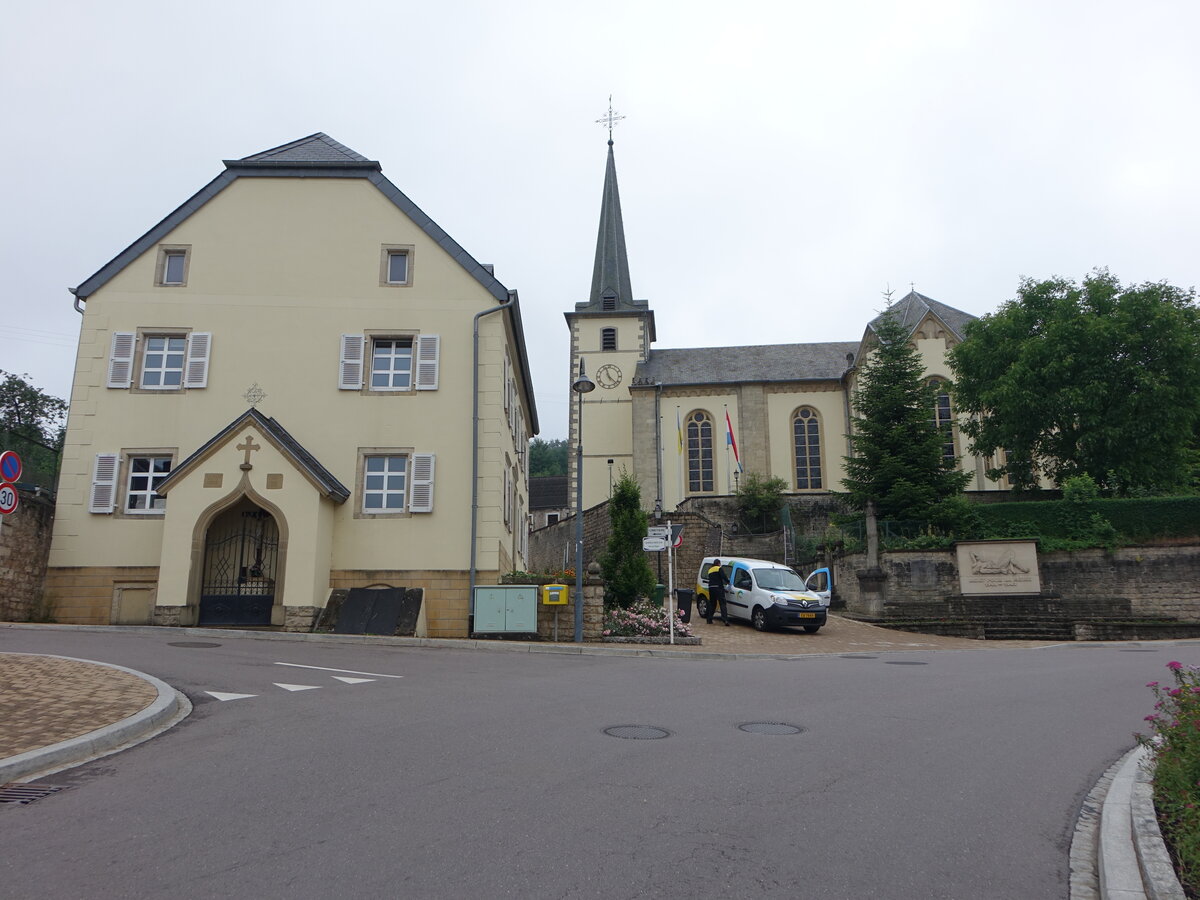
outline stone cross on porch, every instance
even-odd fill
[[[251,435],[248,434],[244,442],[237,445],[235,449],[245,451],[245,457],[244,462],[240,465],[240,469],[244,471],[250,471],[253,467],[250,461],[250,456],[251,452],[261,449],[261,445],[255,444]]]

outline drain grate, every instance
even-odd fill
[[[613,737],[631,740],[655,740],[670,737],[670,732],[659,727],[644,725],[621,725],[604,728],[604,733]]]
[[[180,641],[176,642],[168,642],[168,646],[187,648],[213,648],[220,647],[221,643],[196,641]]]
[[[802,727],[786,723],[776,722],[752,722],[740,724],[738,728],[745,732],[758,734],[777,735],[788,735],[801,733],[804,729]]]
[[[26,805],[65,788],[65,786],[59,786],[32,784],[8,784],[0,788],[0,803],[14,803]]]
[[[921,666],[928,665],[928,662],[918,661],[885,661],[885,664],[894,665]]]

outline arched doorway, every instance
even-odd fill
[[[271,625],[271,608],[275,602],[276,569],[279,555],[279,531],[274,517],[246,497],[211,522],[206,535],[198,621],[198,625]]]

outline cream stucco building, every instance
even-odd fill
[[[45,595],[57,621],[78,623],[253,624],[306,628],[336,588],[387,586],[425,589],[421,629],[432,636],[465,635],[469,628],[470,583],[493,584],[500,573],[525,567],[528,440],[538,429],[517,293],[505,287],[381,174],[381,166],[320,133],[238,160],[72,292],[83,317]]]
[[[608,497],[610,461],[636,476],[645,508],[672,511],[688,498],[734,494],[742,471],[782,478],[793,494],[822,494],[841,489],[859,361],[874,345],[873,321],[857,341],[655,350],[655,318],[648,301],[633,299],[613,151],[610,139],[590,298],[566,313],[571,343],[571,379],[577,377],[581,360],[596,389],[572,398],[568,456],[573,480],[582,412],[584,509]],[[965,325],[975,317],[913,291],[889,309],[907,327],[931,382],[949,380],[948,351],[964,338]],[[970,454],[947,395],[940,392],[929,416],[947,429],[946,454],[973,477],[967,490],[1004,490],[1009,485],[986,477],[990,462]]]

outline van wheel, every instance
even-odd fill
[[[708,618],[708,612],[709,598],[702,596],[698,596],[696,603],[696,612],[700,618]]]
[[[803,627],[805,632],[809,634],[814,634],[818,632],[821,626],[819,625],[804,625]]]
[[[752,613],[751,619],[753,627],[759,631],[763,631],[767,630],[767,626],[764,609],[756,606]]]

